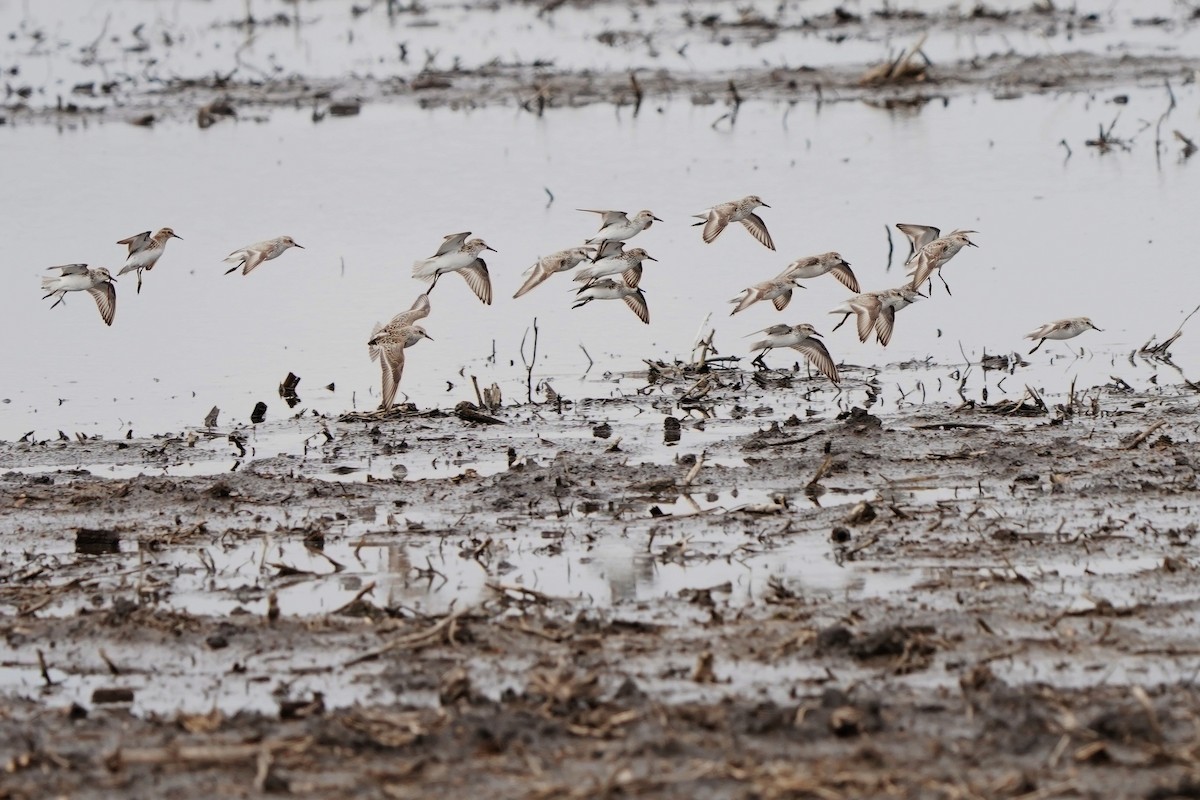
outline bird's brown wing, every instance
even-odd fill
[[[772,239],[762,219],[757,214],[751,213],[742,221],[743,226],[747,229],[756,240],[772,251],[776,249]]]
[[[96,303],[102,318],[106,325],[111,326],[115,315],[116,297],[116,288],[110,281],[106,281],[87,290]]]
[[[489,306],[492,302],[492,288],[486,262],[482,259],[477,258],[472,264],[459,271],[471,289],[484,304]]]

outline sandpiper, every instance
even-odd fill
[[[586,244],[601,244],[606,241],[621,240],[627,240],[644,230],[652,226],[654,221],[663,221],[648,210],[641,210],[630,219],[623,211],[609,210],[577,209],[588,213],[602,214],[601,229],[592,239],[586,240]]]
[[[276,238],[255,243],[234,251],[222,261],[235,265],[224,274],[229,274],[241,267],[244,275],[248,275],[251,271],[264,262],[276,258],[288,249],[294,247],[305,249],[289,236],[281,236]]]
[[[441,275],[450,272],[459,272],[474,293],[486,306],[492,303],[492,288],[486,262],[478,255],[485,250],[496,251],[483,240],[478,238],[469,239],[470,231],[446,235],[442,244],[434,256],[414,262],[412,277],[432,282],[428,292],[432,291]]]
[[[831,310],[831,314],[844,314],[843,319],[833,328],[837,331],[851,314],[856,315],[857,333],[860,340],[864,343],[874,329],[878,343],[886,347],[892,337],[896,312],[926,296],[911,288],[907,286],[898,288],[859,294]]]
[[[536,263],[525,272],[526,280],[513,296],[514,299],[519,298],[557,273],[569,271],[585,260],[590,260],[595,249],[591,247],[577,247],[556,252],[538,259]]]
[[[111,326],[114,318],[116,301],[116,291],[113,283],[114,279],[106,268],[89,269],[86,264],[71,264],[49,268],[59,270],[60,274],[56,276],[44,276],[41,281],[41,289],[47,293],[43,298],[56,297],[56,302],[49,308],[53,308],[65,301],[65,293],[72,291],[86,291],[95,301],[101,316],[106,325]]]
[[[703,225],[702,238],[705,243],[712,243],[731,222],[741,222],[754,238],[770,250],[776,249],[771,237],[763,221],[753,210],[759,207],[771,208],[756,195],[750,195],[739,200],[718,204],[703,214],[693,215],[704,221],[694,224],[694,226]]]
[[[775,348],[787,347],[795,349],[802,353],[808,362],[812,364],[836,385],[841,381],[834,361],[824,344],[815,337],[821,336],[812,325],[805,323],[792,326],[784,324],[773,325],[754,333],[766,333],[766,338],[751,344],[751,351],[762,351],[754,358],[754,363],[765,365],[763,358],[769,351]]]
[[[118,277],[136,269],[137,277],[137,293],[140,293],[142,282],[142,270],[151,271],[164,252],[167,241],[171,238],[181,238],[169,227],[164,227],[152,235],[149,230],[118,241],[117,244],[128,245],[128,256],[123,268],[119,271]]]
[[[967,236],[977,231],[958,229],[942,238],[939,228],[929,226],[899,223],[895,226],[908,236],[912,250],[906,264],[906,273],[912,276],[909,286],[915,289],[919,288],[936,271],[949,295],[950,290],[939,270],[965,246],[979,247]]]
[[[402,376],[405,363],[405,349],[424,339],[432,339],[421,326],[411,325],[392,329],[374,334],[368,341],[368,345],[380,360],[382,380],[380,409],[385,411],[391,408]]]
[[[1048,323],[1041,326],[1023,337],[1029,339],[1038,339],[1037,344],[1030,350],[1029,355],[1035,353],[1047,339],[1062,340],[1073,338],[1088,330],[1093,329],[1099,331],[1103,330],[1096,327],[1088,317],[1076,317],[1063,319]]]
[[[381,336],[389,336],[397,330],[414,325],[418,321],[428,316],[431,308],[428,294],[421,293],[415,300],[408,310],[398,313],[386,324],[376,323],[371,334],[371,339]],[[380,355],[379,348],[373,345],[368,348],[372,360],[378,359]]]
[[[608,278],[604,278],[593,282],[580,289],[577,293],[577,299],[572,308],[578,308],[594,300],[622,299],[644,324],[649,324],[649,312],[643,290]]]
[[[742,294],[728,302],[737,304],[729,316],[731,316],[760,301],[771,300],[776,309],[780,311],[785,310],[791,299],[794,288],[806,288],[797,282],[798,278],[786,274],[782,274],[771,279],[751,286],[743,290]]]
[[[621,240],[607,240],[593,248],[594,252],[590,258],[593,263],[602,259],[618,256],[624,252],[625,242]]]
[[[933,226],[903,223],[898,223],[894,226],[905,234],[909,240],[910,250],[908,257],[905,261],[906,266],[915,260],[916,256],[925,245],[940,237],[940,229]]]
[[[860,292],[859,284],[849,265],[838,252],[831,251],[822,254],[800,258],[794,261],[780,273],[781,277],[788,276],[798,279],[812,279],[828,273],[833,275],[836,279],[852,291],[856,293]]]
[[[658,261],[641,248],[633,248],[615,255],[600,259],[578,271],[574,277],[574,281],[591,281],[614,274],[620,274],[627,286],[635,288],[639,285],[643,269],[642,264],[644,260]]]

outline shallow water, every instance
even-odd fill
[[[86,610],[106,611],[110,598],[137,594],[154,600],[156,608],[219,618],[262,619],[272,592],[286,618],[331,614],[364,592],[369,603],[415,614],[439,614],[488,602],[497,592],[531,588],[553,606],[560,599],[618,613],[622,619],[661,622],[665,608],[674,621],[693,614],[699,624],[706,616],[705,606],[685,602],[696,594],[712,596],[723,610],[757,606],[776,584],[816,605],[878,597],[908,596],[915,602],[945,604],[948,612],[961,613],[962,595],[923,592],[923,584],[957,578],[975,584],[1012,582],[1014,571],[1033,580],[1032,589],[1064,613],[1089,607],[1100,597],[1122,608],[1144,600],[1145,585],[1120,579],[1160,568],[1161,555],[1145,555],[1136,539],[1099,543],[1087,554],[1049,556],[1038,547],[997,564],[985,558],[909,560],[894,568],[875,558],[863,563],[840,559],[822,531],[800,531],[769,537],[703,535],[697,539],[648,538],[642,524],[622,535],[593,536],[586,514],[545,523],[541,536],[529,534],[539,523],[526,519],[524,533],[491,541],[478,561],[474,555],[482,543],[467,535],[433,531],[424,542],[418,530],[397,541],[379,509],[379,519],[347,521],[318,552],[289,536],[202,536],[195,545],[141,550],[133,540],[113,540],[99,550],[69,543],[46,547],[37,553],[3,552],[7,562],[86,573],[86,588],[39,609],[38,616],[74,616]],[[135,713],[203,712],[209,709],[272,711],[278,702],[277,667],[282,664],[291,697],[322,690],[331,708],[372,700],[379,687],[369,680],[329,682],[321,673],[351,657],[345,650],[314,648],[287,654],[253,651],[233,674],[219,653],[195,652],[181,666],[189,691],[172,691],[178,674],[142,674],[130,664],[121,677],[79,667],[96,659],[90,651],[70,656],[76,665],[69,671],[50,669],[56,698],[87,704],[93,689],[114,684],[136,688]],[[39,669],[8,654],[0,670],[0,687],[17,694],[37,692],[43,684]],[[761,492],[693,497],[705,513],[735,512],[739,506],[767,499]],[[741,668],[729,661],[722,665],[733,687],[762,684],[761,663]],[[1016,658],[997,665],[998,674],[1026,678],[1046,666]],[[1053,675],[1055,685],[1088,684],[1087,659]],[[431,705],[436,698],[407,691],[404,702]],[[176,662],[152,647],[140,646],[141,657]],[[915,677],[917,683],[942,683],[946,675],[938,671]],[[481,676],[483,690],[494,694],[504,688]],[[1031,642],[1047,636],[1040,623],[1030,630]],[[404,515],[411,525],[426,519],[419,513]],[[680,692],[705,691],[685,681]],[[1109,668],[1123,675],[1127,665],[1114,662]],[[1163,663],[1164,675],[1180,667]],[[436,512],[425,521],[437,526]]]
[[[434,252],[445,232],[470,229],[500,250],[489,259],[497,301],[485,309],[454,275],[439,282],[427,327],[434,339],[411,349],[401,389],[422,408],[475,398],[468,376],[500,384],[507,400],[525,399],[520,343],[536,316],[540,333],[535,381],[547,377],[566,397],[613,396],[641,382],[621,377],[645,358],[686,358],[699,327],[711,313],[721,354],[744,355],[742,337],[773,322],[813,321],[839,361],[869,366],[932,358],[945,377],[968,356],[1029,349],[1022,335],[1045,320],[1086,313],[1105,331],[1046,346],[999,389],[1020,393],[1026,383],[1057,393],[1121,376],[1135,384],[1154,370],[1128,364],[1127,354],[1152,335],[1168,336],[1196,300],[1175,290],[1188,281],[1190,212],[1197,171],[1171,148],[1155,163],[1152,131],[1137,120],[1155,119],[1165,105],[1161,89],[1135,89],[1122,107],[1103,96],[1068,94],[1003,101],[977,95],[929,105],[918,113],[891,113],[859,104],[745,104],[734,129],[709,127],[721,109],[674,102],[634,117],[602,106],[558,111],[541,119],[505,107],[457,113],[390,105],[367,106],[360,117],[313,125],[306,111],[273,111],[268,122],[223,124],[204,131],[178,123],[147,130],[112,123],[56,133],[43,125],[0,128],[0,140],[22,191],[0,197],[0,217],[10,222],[6,256],[15,290],[0,296],[0,323],[10,347],[0,408],[0,436],[145,433],[195,427],[214,404],[222,409],[221,425],[246,421],[256,401],[268,402],[268,420],[290,415],[275,390],[289,369],[300,376],[301,409],[335,413],[377,404],[378,376],[363,344],[372,324],[406,308],[423,286],[409,277],[411,260]],[[836,248],[851,262],[865,289],[897,285],[905,246],[896,233],[890,274],[887,226],[898,220],[977,229],[980,248],[962,251],[946,268],[952,299],[935,280],[933,297],[901,312],[892,346],[861,345],[826,312],[848,294],[830,277],[811,281],[783,314],[762,303],[728,320],[726,300],[800,256]],[[569,276],[559,275],[517,302],[508,298],[535,257],[591,235],[596,221],[575,207],[651,208],[664,219],[636,240],[657,258],[643,278],[654,324],[643,327],[622,303],[602,302],[571,310]],[[138,296],[128,275],[120,283],[116,324],[105,329],[89,297],[74,297],[51,313],[38,299],[36,279],[45,266],[76,261],[119,266],[121,236],[169,224],[180,233]],[[762,213],[780,249],[773,254],[736,229],[707,247],[687,222],[705,204],[755,191],[773,206]],[[286,232],[305,245],[247,275],[223,275],[222,256],[243,243]],[[952,400],[957,380],[910,379],[898,373],[882,377],[886,400],[923,387],[926,399]],[[1082,142],[1119,113],[1115,134],[1133,139],[1132,151],[1100,154]],[[1168,127],[1196,118],[1196,92],[1177,86],[1178,107]],[[1200,353],[1186,333],[1174,353],[1186,371]],[[863,372],[849,370],[844,402],[861,402]],[[776,351],[768,363],[786,367],[794,356]],[[45,175],[72,175],[69,187]]]

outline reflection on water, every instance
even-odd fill
[[[922,594],[922,584],[945,581],[1019,583],[1023,591],[1046,592],[1067,611],[1104,599],[1120,607],[1139,602],[1146,583],[1113,581],[1113,577],[1161,569],[1162,554],[1146,554],[1141,537],[1112,537],[1087,548],[1034,547],[1002,551],[976,548],[979,532],[970,525],[944,527],[924,555],[919,547],[897,567],[886,556],[894,538],[886,519],[855,524],[841,535],[797,512],[806,501],[802,488],[667,492],[662,497],[625,499],[626,507],[498,520],[500,533],[478,536],[433,508],[406,507],[403,516],[387,503],[309,531],[306,517],[256,511],[255,532],[183,530],[163,542],[105,530],[80,530],[74,541],[44,542],[33,552],[22,540],[0,541],[0,558],[20,580],[0,586],[0,614],[74,617],[132,604],[220,619],[262,620],[274,599],[287,618],[366,613],[412,617],[481,605],[518,586],[536,590],[565,613],[608,609],[629,620],[661,621],[664,614],[703,616],[710,597],[722,608],[760,607],[782,593],[836,613],[839,599],[914,598],[958,608],[954,592]],[[87,700],[92,689],[115,682],[137,687],[135,711],[275,709],[273,653],[253,651],[233,674],[221,648],[210,644],[210,651],[190,653],[184,675],[195,684],[183,695],[171,688],[181,676],[146,676],[133,669],[114,679],[101,664],[86,669],[92,654],[77,655],[71,672],[51,671],[57,698]],[[933,488],[918,479],[861,492],[830,489],[821,498],[846,503],[861,498],[899,514],[913,507],[959,507],[952,516],[996,513],[1005,498],[982,496],[978,487]],[[314,650],[287,655],[289,691],[325,690],[331,707],[356,703],[371,686],[328,681],[325,670],[346,660],[346,652]],[[40,672],[27,664],[27,647],[0,667],[0,691],[34,692],[42,686]],[[1137,518],[1165,531],[1189,522],[1187,504],[1148,510]],[[146,655],[150,662],[172,663],[178,656],[165,651]],[[1030,542],[1055,540],[1054,532],[1029,532]],[[749,524],[749,518],[772,520],[783,506],[778,525]],[[140,653],[170,644],[138,643]],[[682,514],[687,524],[663,524]],[[405,703],[427,702],[406,693]]]
[[[117,532],[81,530],[71,549],[3,553],[11,563],[44,561],[65,576],[78,566],[88,574],[88,591],[66,592],[37,611],[42,615],[68,615],[128,595],[162,608],[218,618],[236,614],[266,615],[270,593],[276,595],[283,616],[336,614],[357,598],[393,613],[438,613],[491,600],[496,586],[524,586],[549,596],[585,602],[588,607],[628,606],[628,602],[683,597],[689,592],[717,587],[731,605],[756,604],[778,584],[808,597],[887,596],[905,591],[953,565],[938,558],[926,567],[892,569],[876,558],[861,564],[852,557],[856,549],[886,536],[888,526],[856,527],[856,533],[831,538],[825,526],[807,531],[786,508],[801,507],[803,492],[730,491],[680,493],[674,501],[634,500],[620,514],[624,531],[614,532],[607,519],[618,509],[599,514],[575,508],[569,516],[510,525],[513,535],[480,537],[451,528],[433,512],[414,509],[401,516],[385,505],[375,509],[375,519],[338,521],[318,537],[279,521],[276,532],[248,536],[232,531],[215,538],[203,535],[162,547],[119,539]],[[1160,557],[1097,552],[1084,559],[1048,555],[1035,550],[1015,562],[983,567],[969,560],[956,568],[1001,573],[1011,570],[1086,584],[1103,576],[1157,568]],[[900,509],[972,502],[987,507],[1004,499],[981,496],[976,489],[932,489],[909,487],[862,495],[878,506]],[[743,539],[721,524],[674,528],[663,534],[654,521],[696,515],[770,519],[779,514],[779,532]],[[850,503],[857,496],[841,495],[837,502]]]
[[[108,123],[58,135],[41,125],[0,127],[10,180],[24,191],[0,197],[0,216],[11,223],[4,251],[15,290],[0,295],[0,323],[12,343],[0,405],[0,437],[165,432],[196,426],[215,405],[224,424],[244,424],[261,401],[268,421],[374,407],[380,379],[363,343],[373,324],[408,306],[422,285],[409,278],[411,261],[432,252],[446,232],[471,229],[501,251],[489,262],[498,300],[490,309],[478,305],[460,280],[440,282],[427,325],[433,338],[409,357],[401,391],[423,408],[475,398],[470,379],[499,384],[507,401],[526,396],[519,346],[536,316],[541,336],[533,378],[548,378],[566,399],[616,396],[645,384],[628,377],[647,358],[688,357],[699,326],[711,313],[720,354],[745,356],[746,334],[775,322],[813,322],[848,370],[843,392],[820,388],[812,399],[842,410],[874,394],[897,404],[948,401],[960,389],[954,368],[875,374],[872,367],[905,362],[951,365],[1029,349],[1023,334],[1047,320],[1086,313],[1105,331],[1047,345],[1012,375],[973,370],[967,391],[1019,397],[1026,384],[1054,395],[1121,377],[1141,389],[1152,375],[1169,384],[1178,376],[1126,358],[1153,334],[1167,336],[1195,303],[1172,289],[1188,280],[1190,200],[1196,193],[1196,169],[1167,150],[1159,164],[1141,119],[1158,118],[1166,101],[1160,87],[1107,93],[999,99],[961,96],[904,116],[856,104],[745,104],[733,129],[712,129],[713,109],[675,100],[633,119],[603,107],[561,109],[544,119],[506,108],[430,112],[410,106],[369,105],[355,118],[314,125],[308,110],[273,110],[265,124],[239,121],[205,130],[171,121],[150,130]],[[831,334],[830,310],[847,296],[833,279],[812,279],[784,314],[756,306],[730,320],[727,299],[800,256],[837,248],[870,290],[897,284],[902,247],[895,221],[975,228],[980,249],[961,253],[945,269],[952,288],[901,312],[890,348],[859,344],[848,327]],[[660,260],[643,277],[655,324],[642,327],[619,303],[572,312],[567,276],[557,276],[516,302],[509,298],[536,257],[593,234],[595,221],[574,208],[652,208],[663,219],[637,240]],[[35,280],[47,265],[79,261],[112,267],[122,255],[117,238],[168,223],[182,235],[136,295],[122,284],[114,328],[100,327],[87,297],[49,312],[38,300]],[[765,198],[778,254],[741,235],[704,246],[689,222],[705,205],[752,192]],[[220,260],[233,246],[287,232],[307,247],[245,276],[223,276]],[[1082,143],[1120,112],[1116,131],[1133,149],[1102,154]],[[1179,125],[1197,114],[1196,88],[1175,86]],[[1200,360],[1197,338],[1185,334],[1174,350],[1186,372]],[[277,388],[290,372],[301,378],[301,404],[288,409]],[[157,171],[150,191],[114,191],[149,165]],[[754,409],[765,395],[748,384],[745,406]],[[71,175],[70,192],[45,175]],[[679,414],[667,395],[663,411]]]
[[[151,600],[158,607],[217,617],[246,613],[266,615],[269,593],[275,593],[283,615],[304,616],[335,613],[359,596],[379,608],[432,614],[485,601],[494,595],[489,585],[522,585],[554,597],[586,600],[593,607],[676,596],[686,591],[728,583],[728,599],[735,604],[750,602],[765,591],[771,579],[785,580],[810,592],[850,591],[867,595],[892,593],[917,580],[916,574],[858,570],[853,564],[836,564],[830,545],[798,539],[762,551],[721,541],[646,539],[644,533],[592,542],[586,527],[545,532],[539,537],[480,541],[445,531],[431,531],[425,543],[410,531],[400,545],[386,532],[364,533],[315,546],[311,540],[283,535],[244,539],[231,535],[191,547],[174,547],[156,551],[120,550],[114,538],[110,547],[74,550],[80,557],[110,559],[98,575],[114,574],[104,594],[113,597],[134,588],[129,569],[140,574],[136,585],[160,587]],[[73,614],[91,599],[64,594],[62,601],[38,611],[42,614]],[[58,569],[70,569],[66,554],[55,557]]]
[[[375,405],[378,377],[362,342],[372,323],[406,307],[420,287],[406,275],[412,256],[430,249],[447,229],[473,228],[504,251],[491,264],[499,298],[494,308],[477,307],[461,281],[440,284],[428,324],[436,340],[407,360],[403,389],[419,406],[446,405],[473,397],[469,376],[500,384],[507,398],[524,396],[518,344],[535,315],[543,332],[537,369],[568,399],[628,391],[617,370],[638,368],[643,357],[685,358],[698,324],[713,311],[721,352],[740,355],[743,334],[777,321],[810,320],[829,333],[827,311],[846,295],[835,281],[812,280],[785,314],[752,309],[729,322],[722,307],[738,289],[801,254],[838,246],[870,289],[901,280],[887,269],[887,223],[910,220],[979,229],[981,248],[961,254],[946,267],[956,295],[938,295],[901,312],[891,348],[859,344],[847,328],[827,336],[831,352],[844,363],[869,365],[932,358],[943,364],[1025,349],[1024,333],[1049,318],[1087,312],[1106,332],[1044,347],[1017,376],[986,376],[992,390],[1019,392],[1027,382],[1056,393],[1106,380],[1116,370],[1136,378],[1124,355],[1154,333],[1168,334],[1189,308],[1168,289],[1186,267],[1186,210],[1196,170],[1168,161],[1160,172],[1144,154],[1077,155],[1065,164],[1051,139],[1087,135],[1100,109],[1081,96],[1016,101],[960,100],[911,120],[889,119],[859,105],[793,112],[789,134],[770,105],[746,109],[732,138],[696,125],[692,108],[676,106],[630,126],[597,108],[565,112],[550,124],[498,110],[458,114],[380,107],[343,126],[312,127],[300,114],[276,113],[270,125],[147,132],[111,127],[49,139],[41,128],[0,131],[20,156],[13,165],[32,186],[20,205],[0,209],[19,229],[8,249],[32,287],[41,264],[90,259],[115,264],[114,236],[167,219],[188,236],[149,277],[141,295],[123,291],[115,328],[100,331],[86,301],[48,312],[31,293],[5,292],[0,307],[11,333],[19,326],[57,349],[52,362],[36,346],[15,349],[0,411],[0,434],[14,438],[27,432],[144,433],[197,425],[215,404],[225,420],[245,422],[256,402],[267,398],[269,421],[312,409],[332,413]],[[656,313],[652,327],[628,325],[619,306],[582,318],[568,307],[566,280],[552,280],[519,302],[502,299],[536,255],[591,233],[591,221],[571,210],[576,205],[649,206],[669,220],[642,234],[661,260],[643,280]],[[750,182],[774,205],[779,255],[742,236],[704,246],[682,220],[707,198],[740,193]],[[273,262],[247,277],[219,275],[219,257],[236,241],[279,230],[304,231],[307,249],[287,264]],[[638,183],[636,191],[586,188],[595,157],[573,132],[583,127],[608,132],[629,155],[616,175]],[[103,189],[114,177],[152,159],[188,190],[147,202],[138,195],[111,202]],[[408,147],[418,135],[436,152],[405,167],[406,185],[422,185],[422,195],[396,194],[391,169],[367,170],[368,155],[380,147]],[[919,385],[900,373],[881,382],[882,393],[912,401],[956,388],[946,372]],[[66,200],[36,176],[64,158],[80,185]],[[464,196],[439,176],[446,163],[469,164],[483,188]],[[271,202],[266,205],[226,190],[244,174],[268,176]],[[300,407],[289,411],[275,395],[289,371],[309,385]],[[1151,280],[1118,293],[1106,289],[1132,262]],[[1195,364],[1195,340],[1186,336],[1174,347],[1180,364]],[[845,402],[862,403],[864,383],[850,369]],[[638,144],[679,140],[673,159]],[[936,193],[878,190],[919,185],[936,175]],[[1148,113],[1161,98],[1146,90],[1130,100]],[[548,184],[563,198],[547,210],[536,196]],[[327,177],[326,192],[308,203],[312,176]],[[816,200],[808,186],[838,186],[834,197]],[[1004,123],[1015,108],[1032,122],[1019,128]],[[1093,220],[1115,214],[1127,224],[1097,227]],[[65,212],[74,222],[67,232],[56,224]],[[589,373],[580,344],[598,364]],[[1180,102],[1196,104],[1190,88]]]

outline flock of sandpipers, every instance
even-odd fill
[[[794,288],[803,288],[799,281],[830,274],[855,294],[829,313],[844,315],[835,330],[854,314],[859,339],[864,342],[874,333],[879,344],[886,347],[892,338],[896,313],[926,295],[919,289],[936,274],[945,285],[940,269],[966,246],[977,247],[968,236],[976,231],[956,230],[943,237],[937,227],[901,223],[896,225],[910,240],[911,252],[906,262],[907,283],[898,288],[862,292],[850,265],[835,251],[793,260],[779,275],[748,287],[732,300],[734,315],[757,302],[769,300],[781,312],[789,305]],[[656,260],[640,247],[625,249],[625,243],[660,219],[647,209],[630,216],[621,211],[580,209],[601,215],[601,229],[581,245],[544,256],[525,272],[525,281],[512,297],[519,298],[557,273],[575,270],[574,280],[582,284],[575,295],[574,308],[598,300],[622,300],[643,323],[650,324],[649,310],[641,284],[644,262]],[[392,407],[405,366],[405,349],[430,336],[418,322],[430,314],[429,296],[442,274],[457,272],[483,304],[492,304],[492,284],[483,251],[494,251],[485,241],[466,232],[447,235],[435,254],[413,264],[413,277],[432,283],[409,308],[373,330],[368,341],[369,356],[381,363],[381,410]],[[106,268],[89,268],[85,263],[53,267],[59,274],[41,279],[45,298],[57,298],[52,308],[63,302],[67,292],[85,291],[93,297],[107,326],[112,324],[116,306],[115,279]],[[756,332],[764,337],[749,346],[760,365],[765,354],[776,348],[793,348],[836,385],[841,382],[836,363],[811,323],[773,325]],[[705,244],[714,242],[731,223],[738,222],[760,243],[774,251],[774,242],[756,208],[769,206],[753,194],[736,201],[718,204],[697,216]],[[160,259],[170,238],[179,238],[170,227],[152,234],[147,231],[117,242],[128,247],[128,256],[118,276],[135,271],[140,294],[143,271],[151,271]],[[238,248],[223,260],[234,265],[225,274],[241,269],[244,275],[293,247],[303,247],[287,235]],[[1047,340],[1069,339],[1095,327],[1086,316],[1048,322],[1025,336],[1038,341],[1030,355]]]

